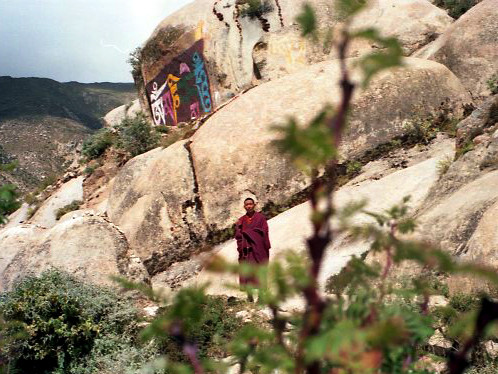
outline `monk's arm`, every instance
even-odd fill
[[[240,254],[243,248],[243,242],[244,240],[242,232],[242,224],[240,220],[238,220],[235,225],[235,238],[237,242],[237,249]]]
[[[262,227],[264,235],[263,234],[264,239],[264,243],[266,251],[267,249],[268,251],[271,247],[269,236],[269,229],[266,218],[265,217],[262,221]]]

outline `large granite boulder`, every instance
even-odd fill
[[[271,128],[276,124],[283,124],[292,116],[302,123],[308,123],[327,102],[336,103],[340,96],[338,85],[338,64],[334,61],[314,65],[303,71],[261,85],[249,91],[213,115],[193,136],[192,153],[205,220],[220,230],[229,226],[236,220],[243,199],[247,196],[256,196],[261,206],[271,202],[281,204],[308,185],[307,177],[299,172],[270,145],[279,135]],[[349,127],[340,150],[343,159],[362,156],[365,152],[409,131],[407,125],[410,121],[429,117],[440,109],[441,103],[448,103],[450,111],[457,113],[470,98],[466,91],[455,76],[443,65],[422,59],[405,58],[405,67],[380,74],[365,91],[358,90],[354,100]]]
[[[36,225],[25,224],[3,230],[0,234],[0,241],[2,245],[2,257],[0,263],[0,292],[10,289],[16,281],[29,274],[38,274],[51,267],[59,268],[75,275],[85,281],[102,285],[116,285],[110,278],[114,275],[122,275],[138,281],[148,281],[148,274],[139,259],[130,248],[123,233],[112,224],[99,217],[91,215],[66,215],[63,221],[50,229],[42,228]]]
[[[486,81],[498,72],[498,0],[484,0],[469,10],[446,30],[439,38],[416,53],[414,57],[427,58],[442,63],[458,76],[467,89],[471,92],[475,99],[479,100],[490,93]]]
[[[339,210],[352,202],[357,202],[364,199],[368,202],[367,209],[374,212],[380,212],[400,203],[405,196],[411,196],[410,205],[413,211],[419,208],[438,178],[437,167],[439,161],[444,159],[453,153],[453,145],[451,141],[445,140],[438,142],[429,149],[423,152],[419,149],[412,149],[408,155],[404,155],[403,159],[408,165],[407,169],[391,169],[388,162],[381,169],[385,176],[379,179],[369,172],[370,164],[365,167],[365,177],[361,176],[346,185],[334,193],[334,204]],[[280,258],[290,249],[301,252],[306,250],[306,240],[312,232],[310,220],[311,209],[308,202],[297,206],[269,220],[270,237],[272,245],[271,253],[271,261]],[[320,287],[324,289],[329,278],[340,271],[353,255],[360,256],[369,249],[371,243],[363,242],[351,242],[347,236],[340,235],[328,246],[319,278]],[[238,282],[237,277],[232,274],[213,274],[206,270],[202,270],[199,274],[184,283],[201,285],[209,282],[208,292],[214,294],[239,294],[236,290],[227,286]],[[216,254],[230,262],[237,262],[237,253],[235,240],[231,240],[218,246],[209,255]],[[170,286],[164,282],[165,276],[161,274],[152,278],[153,288],[169,290]],[[358,224],[370,223],[374,221],[372,217],[365,215],[356,215],[351,223]],[[375,170],[379,171],[377,166],[372,165]]]
[[[259,10],[252,12],[247,2],[224,0],[210,1],[197,0],[164,19],[156,28],[142,49],[141,73],[145,85],[154,80],[162,70],[196,42],[202,41],[202,48],[210,83],[213,102],[217,105],[242,90],[255,84],[301,70],[309,64],[335,58],[335,51],[306,41],[301,38],[296,18],[305,3],[310,3],[315,9],[318,16],[318,27],[323,30],[340,25],[342,21],[332,2],[325,0],[264,0]],[[451,24],[452,20],[444,11],[424,0],[375,0],[367,9],[357,16],[354,27],[377,27],[385,36],[398,36],[407,55],[434,39]],[[350,52],[350,56],[356,56],[375,47],[369,42],[355,43]],[[168,71],[179,77],[179,71]]]
[[[498,269],[498,231],[497,227],[498,207],[498,201],[497,201],[485,211],[476,227],[474,232],[467,243],[463,252],[462,258],[483,264]]]
[[[119,125],[127,116],[132,118],[136,116],[142,109],[140,104],[139,99],[135,99],[131,103],[120,106],[112,110],[103,117],[105,127],[114,127]]]
[[[198,247],[205,236],[206,231],[203,218],[202,205],[190,159],[190,148],[189,141],[180,141],[165,149],[158,148],[132,159],[123,167],[115,178],[108,202],[107,212],[111,220],[123,230],[130,244],[144,261],[149,271],[154,273],[165,268],[174,262],[187,259],[194,249]]]
[[[31,223],[40,225],[47,228],[53,227],[56,223],[56,219],[57,211],[67,205],[72,203],[74,201],[83,201],[83,183],[84,177],[80,176],[75,178],[60,186],[56,192],[51,195],[48,199],[44,201],[34,215],[29,221]]]
[[[498,199],[498,171],[492,171],[466,184],[454,192],[447,195],[424,210],[417,219],[419,227],[417,231],[421,237],[446,250],[457,255],[463,254],[466,250],[467,243],[475,231],[483,215]]]

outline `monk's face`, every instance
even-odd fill
[[[252,200],[246,200],[244,203],[244,207],[247,213],[251,213],[254,212],[255,204]]]

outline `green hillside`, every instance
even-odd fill
[[[96,83],[86,84],[75,82],[61,83],[47,78],[15,78],[4,76],[0,78],[0,163],[16,161],[19,166],[11,173],[0,173],[0,183],[14,183],[24,192],[28,192],[50,178],[61,174],[72,161],[79,143],[95,130],[102,127],[102,117],[114,108],[129,103],[137,97],[133,83]]]
[[[62,83],[46,78],[15,78],[4,76],[0,80],[0,120],[31,116],[50,116],[70,119],[78,122],[91,129],[96,129],[102,127],[100,118],[115,107],[122,105],[131,101],[137,96],[133,83],[96,83],[86,84],[75,82]]]

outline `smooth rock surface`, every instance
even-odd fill
[[[0,263],[0,290],[4,291],[10,289],[16,281],[29,274],[38,274],[52,267],[56,267],[73,274],[85,281],[101,285],[117,285],[110,277],[114,275],[122,275],[138,281],[148,281],[148,274],[139,260],[130,249],[124,235],[115,226],[96,216],[86,215],[67,219],[50,229],[46,229],[33,225],[22,225],[3,231],[0,237],[2,244],[2,259]]]
[[[439,201],[435,201],[417,218],[418,226],[417,232],[421,237],[446,250],[453,254],[460,255],[465,252],[467,243],[475,231],[484,214],[498,199],[498,171],[492,171],[468,183],[445,197],[441,197]]]
[[[142,110],[140,104],[139,99],[135,99],[129,104],[123,105],[116,108],[112,110],[104,116],[104,125],[107,127],[114,127],[118,125],[127,117],[133,118],[135,116]]]
[[[256,195],[261,206],[270,202],[281,204],[309,184],[309,180],[295,169],[287,159],[278,153],[271,143],[280,136],[271,128],[277,124],[284,124],[292,117],[297,119],[298,123],[308,123],[327,102],[335,103],[340,96],[338,84],[338,65],[333,61],[315,65],[302,72],[260,85],[240,97],[213,115],[193,136],[192,153],[205,219],[219,228],[229,227],[236,219],[243,200],[246,196]],[[454,113],[458,113],[464,103],[470,101],[470,97],[454,75],[442,65],[425,60],[406,58],[404,67],[380,74],[365,91],[358,91],[354,101],[349,127],[341,147],[342,159],[361,156],[367,151],[408,131],[407,123],[414,119],[424,118],[438,111],[442,102],[448,101]]]
[[[462,258],[483,264],[485,265],[495,267],[498,271],[498,230],[497,226],[498,220],[498,198],[496,203],[495,203],[485,211],[476,228],[468,242],[463,252]]]
[[[396,171],[378,180],[368,180],[339,189],[334,195],[334,202],[339,209],[345,207],[348,203],[364,199],[368,201],[367,209],[371,211],[381,211],[401,202],[404,196],[411,195],[410,205],[414,211],[426,197],[429,190],[437,179],[437,162],[452,153],[452,145],[446,141],[433,157],[405,169]],[[270,252],[272,261],[282,256],[290,249],[300,252],[306,251],[305,239],[311,234],[312,230],[309,219],[310,213],[309,203],[304,203],[288,210],[269,221],[270,235],[272,246]],[[328,278],[341,270],[353,255],[359,256],[369,248],[370,243],[351,243],[346,237],[339,237],[333,244],[328,247],[319,279],[321,289],[324,289]],[[203,269],[198,275],[185,283],[199,285],[209,282],[208,292],[214,294],[239,295],[239,291],[226,287],[230,284],[237,284],[238,280],[236,276],[228,274],[214,274]],[[215,248],[213,252],[230,262],[237,262],[237,256],[236,243],[233,239]],[[361,224],[372,222],[373,218],[365,215],[357,215],[352,222],[356,224]],[[164,286],[152,279],[152,283],[159,289]],[[295,301],[295,305],[299,305],[299,301]]]
[[[56,223],[56,218],[57,210],[71,203],[76,200],[83,200],[83,182],[84,176],[75,178],[64,184],[53,194],[46,200],[42,204],[35,214],[29,221],[31,223],[40,225],[47,228],[53,227]]]
[[[413,57],[427,58],[442,63],[458,76],[467,89],[471,92],[475,99],[480,100],[485,96],[490,94],[486,81],[498,71],[498,0],[484,0],[473,7],[450,26],[439,38],[416,53]]]
[[[193,247],[199,244],[206,234],[195,178],[190,160],[189,141],[180,141],[164,149],[158,148],[130,160],[118,173],[114,180],[108,201],[107,212],[111,221],[123,230],[131,246],[138,254],[152,274],[162,270],[175,262],[187,259],[191,253]]]

